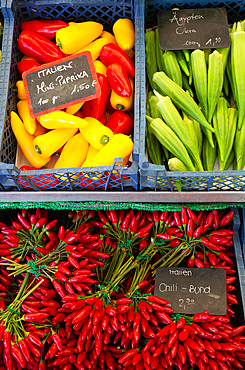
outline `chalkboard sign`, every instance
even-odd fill
[[[226,273],[225,269],[207,269],[191,268],[169,267],[159,267],[156,271],[155,287],[154,292],[155,295],[169,301],[169,306],[174,309],[174,313],[193,314],[207,310],[210,315],[225,315],[227,310],[226,295]]]
[[[26,72],[23,75],[23,80],[29,108],[31,117],[37,117],[44,114],[67,107],[68,106],[99,97],[101,93],[92,58],[91,53],[87,51],[67,57],[55,62],[49,63]]]
[[[225,8],[205,8],[201,9],[193,9],[171,10],[162,11],[158,13],[159,41],[160,48],[164,50],[202,49],[209,48],[224,48],[230,46],[230,39],[228,25],[227,14]]]

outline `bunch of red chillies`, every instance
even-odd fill
[[[236,271],[231,248],[233,232],[228,227],[234,212],[212,210],[208,213],[201,211],[195,213],[188,208],[181,207],[181,212],[129,210],[110,210],[94,212],[89,210],[69,211],[64,222],[55,218],[51,220],[47,210],[38,208],[34,211],[22,210],[11,219],[9,225],[0,222],[0,265],[0,369],[35,369],[42,370],[47,368],[68,370],[79,369],[124,369],[128,370],[155,369],[242,369],[245,361],[245,325],[235,326],[233,320],[235,314],[232,305],[237,304],[237,296],[232,293],[235,288],[232,284],[236,278]],[[227,314],[223,316],[210,316],[207,311],[193,315],[179,315],[174,313],[167,301],[153,295],[156,267],[173,265],[203,268],[225,268],[227,276]]]

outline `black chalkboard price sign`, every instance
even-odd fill
[[[155,295],[169,301],[169,306],[174,309],[174,313],[193,314],[208,310],[210,315],[225,315],[227,310],[226,293],[226,271],[223,269],[207,269],[191,268],[169,267],[159,267],[156,271],[155,287],[154,292]]]
[[[87,51],[67,57],[55,62],[49,63],[26,72],[23,75],[23,80],[29,108],[30,114],[33,117],[37,117],[41,115],[92,99],[99,97],[101,93],[100,87],[97,78],[92,58],[91,53]]]
[[[165,50],[201,49],[210,48],[224,48],[230,46],[230,39],[228,25],[227,14],[225,8],[203,8],[201,9],[193,9],[169,10],[158,12],[159,41],[160,49]]]

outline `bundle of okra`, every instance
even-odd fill
[[[245,57],[245,21],[234,23],[230,32],[231,46],[227,48],[164,51],[159,48],[159,37],[158,28],[150,30],[145,34],[146,54],[146,69],[150,87],[146,104],[146,142],[148,154],[152,163],[166,166],[169,170],[178,171],[213,171],[217,156],[220,170],[228,170],[233,163],[233,170],[241,170],[245,165],[245,71],[244,63]]]

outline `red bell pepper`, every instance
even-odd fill
[[[132,118],[129,115],[122,111],[115,111],[110,117],[107,122],[106,125],[106,127],[110,128],[113,132],[115,134],[119,134],[119,133],[127,135],[131,132],[134,126],[134,122]]]
[[[19,72],[19,73],[23,74],[24,72],[29,70],[33,68],[41,66],[41,64],[33,60],[23,60],[18,63],[17,64],[17,69]]]
[[[113,91],[120,96],[126,97],[130,97],[132,93],[132,87],[126,71],[125,67],[117,63],[113,63],[108,66],[107,71],[107,78],[110,85]]]
[[[97,76],[101,91],[101,94],[99,98],[96,98],[86,102],[82,107],[82,111],[85,117],[92,117],[98,120],[100,120],[102,117],[104,113],[107,100],[108,97],[111,90],[111,89],[106,76],[102,74],[98,73],[97,72]]]
[[[135,69],[134,65],[132,61],[126,53],[117,45],[113,43],[110,43],[103,46],[100,53],[100,58],[101,62],[107,66],[108,66],[113,63],[116,63],[121,65],[124,66],[127,72],[128,76],[133,77],[135,76]]]
[[[65,22],[60,20],[34,20],[30,21],[22,22],[21,27],[21,31],[32,31],[47,38],[47,39],[52,40],[56,37],[56,32],[60,29],[68,26],[69,25]]]
[[[23,54],[39,60],[45,63],[53,62],[65,57],[63,53],[58,46],[57,46],[52,42],[46,38],[34,32],[30,31],[24,31],[20,33],[18,41],[18,48]]]

